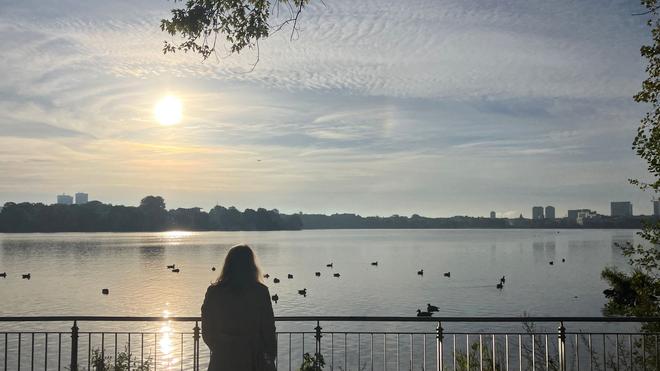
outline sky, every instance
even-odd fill
[[[632,100],[646,74],[639,49],[649,36],[636,1],[578,0],[574,1],[508,0],[487,1],[441,0],[312,0],[299,19],[300,30],[293,39],[286,30],[260,42],[259,62],[252,71],[256,50],[228,56],[224,46],[205,62],[196,54],[162,54],[163,41],[173,39],[158,28],[175,3],[163,0],[100,1],[0,0],[0,201],[54,202],[58,193],[87,192],[95,201],[136,206],[144,195],[163,195],[169,208],[199,206],[207,210],[217,204],[242,208],[276,208],[283,212],[352,212],[367,215],[486,216],[492,210],[503,216],[531,215],[532,205],[555,205],[559,217],[574,208],[590,208],[608,215],[610,201],[632,200],[635,214],[651,214],[651,197],[628,184],[628,178],[645,178],[645,165],[632,151],[631,144],[645,108]],[[167,94],[180,98],[184,108],[180,124],[161,126],[154,117],[154,105]]]

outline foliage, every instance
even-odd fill
[[[336,214],[330,215],[308,214],[281,214],[277,209],[269,210],[264,208],[240,210],[234,207],[215,206],[208,213],[197,207],[166,210],[165,200],[158,196],[147,196],[141,202],[139,207],[106,204],[96,201],[81,205],[47,205],[40,203],[18,203],[8,202],[0,212],[0,232],[124,232],[178,230],[204,231],[209,230],[237,231],[242,230],[299,230],[303,228],[310,229],[342,229],[359,228],[363,229],[430,228],[610,228],[639,228],[644,219],[640,217],[624,218],[593,218],[590,222],[580,226],[573,224],[565,218],[545,221],[542,225],[532,223],[528,220],[519,220],[497,219],[474,217],[431,218],[414,215],[410,217],[395,215],[388,217],[369,216],[365,217],[354,214]]]
[[[609,301],[603,310],[606,315],[645,316],[660,316],[660,304],[657,299],[660,289],[660,273],[659,269],[660,257],[660,220],[644,223],[643,228],[639,235],[649,243],[646,245],[620,244],[623,254],[629,259],[629,263],[632,268],[631,272],[623,272],[615,268],[606,268],[602,273],[602,277],[611,287],[603,292]],[[648,62],[646,69],[647,77],[643,82],[641,91],[634,96],[634,101],[650,105],[649,110],[642,119],[632,146],[633,150],[647,163],[647,167],[651,180],[645,181],[631,178],[630,182],[643,190],[650,191],[656,198],[660,192],[660,18],[658,0],[641,0],[641,4],[648,10],[640,15],[648,17],[647,24],[650,28],[652,44],[641,46],[641,54]],[[658,331],[658,324],[647,324],[642,328],[647,331]]]
[[[492,347],[488,344],[482,344],[481,355],[480,354],[479,342],[475,342],[470,345],[469,352],[461,350],[456,351],[456,370],[463,371],[477,371],[481,370],[488,371],[499,371],[504,370],[504,368],[500,361],[505,358],[505,356],[500,349],[496,354],[495,364],[495,368],[493,369]],[[483,363],[483,368],[480,368],[481,364],[480,359]]]
[[[205,59],[216,51],[217,41],[218,36],[222,34],[227,42],[231,53],[240,53],[245,47],[252,48],[258,45],[259,40],[268,37],[271,33],[280,29],[288,23],[293,23],[293,31],[295,31],[298,18],[303,8],[308,4],[308,0],[186,0],[182,8],[171,9],[171,18],[161,20],[161,30],[173,36],[179,35],[184,40],[178,44],[165,41],[163,51],[165,53],[181,50],[185,52],[191,51],[200,55]],[[288,17],[278,19],[280,4],[288,13]],[[278,23],[274,25],[269,24],[273,12]],[[173,0],[183,4],[183,0]]]
[[[299,370],[302,371],[318,371],[322,370],[325,365],[325,361],[321,353],[317,353],[313,356],[306,352],[303,356],[303,361]]]
[[[144,361],[140,361],[131,353],[126,348],[124,351],[117,354],[116,363],[113,360],[111,356],[102,354],[99,349],[94,349],[92,353],[91,362],[91,370],[98,371],[126,371],[130,370],[141,371],[149,371],[151,368],[151,358],[149,357]]]
[[[182,208],[166,210],[164,198],[158,196],[146,196],[141,202],[139,207],[106,204],[96,201],[81,205],[45,205],[41,203],[6,203],[0,212],[0,232],[120,232],[182,230],[297,230],[302,228],[300,214],[287,215],[281,214],[276,210],[268,210],[261,208],[256,210],[248,209],[242,212],[233,207],[227,208],[216,206],[208,213],[198,208]]]

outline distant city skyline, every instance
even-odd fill
[[[609,214],[595,210],[584,208],[579,208],[567,209],[565,214],[557,214],[556,209],[553,205],[541,206],[532,206],[529,219],[544,220],[553,220],[556,218],[562,218],[577,219],[582,217],[596,215],[619,216],[633,216],[637,215],[660,216],[660,200],[652,200],[649,213],[642,212],[635,214],[631,201],[611,201]],[[56,203],[63,204],[83,204],[89,202],[88,194],[83,192],[75,192],[75,198],[65,193],[56,195]],[[492,219],[497,218],[516,218],[516,216],[504,215],[498,215],[497,211],[491,210],[486,215],[476,214],[478,215],[461,214],[440,216],[443,217],[460,216],[487,217]],[[195,206],[187,205],[188,206],[167,207],[169,209],[198,207],[205,210],[210,210],[213,206],[207,208],[196,205]],[[287,212],[290,213],[302,212],[309,213],[314,213],[318,211],[305,211],[299,210]],[[351,213],[360,214],[360,213],[348,210],[346,211],[338,211],[335,213]],[[384,214],[378,216],[384,216],[397,215],[397,212],[392,214]],[[122,204],[128,206],[137,206],[139,202],[135,204]],[[237,206],[232,204],[224,204],[225,207],[232,206]],[[517,217],[521,215],[525,218],[525,213],[521,212]],[[248,208],[257,208],[255,207],[245,207]],[[420,213],[412,213],[411,215]],[[275,206],[274,209],[279,209]]]
[[[366,215],[421,214],[433,216],[486,215],[493,209],[501,217],[530,216],[530,205],[554,205],[558,217],[577,207],[608,213],[610,200],[630,200],[636,212],[650,214],[649,196],[628,183],[629,178],[645,179],[646,167],[630,148],[645,107],[632,101],[645,76],[640,46],[649,39],[644,17],[630,16],[642,10],[638,3],[617,1],[529,1],[481,2],[420,0],[414,3],[380,0],[361,2],[342,0],[311,4],[300,19],[301,33],[292,41],[288,32],[278,33],[260,43],[260,61],[250,73],[257,51],[205,62],[190,54],[162,55],[163,40],[169,37],[159,30],[160,19],[167,17],[174,3],[161,0],[122,0],[99,2],[11,0],[2,2],[0,37],[3,65],[0,71],[0,201],[50,202],[63,189],[82,189],[107,203],[136,205],[145,194],[162,195],[171,208],[199,205],[208,208],[217,202],[242,208],[267,207],[289,212],[353,212]],[[158,114],[155,107],[167,96],[178,97],[176,120],[167,120],[169,105]]]

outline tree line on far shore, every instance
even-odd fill
[[[6,203],[0,213],[0,232],[122,232],[184,230],[202,231],[215,230],[227,231],[250,230],[266,231],[271,230],[299,230],[303,227],[299,214],[289,215],[281,214],[276,210],[256,209],[247,209],[242,212],[234,207],[215,206],[208,213],[197,207],[191,208],[166,209],[165,200],[159,196],[148,196],[143,199],[138,207],[106,204],[94,201],[79,205],[65,205],[59,204],[47,205],[40,203]]]
[[[365,217],[349,213],[327,215],[319,214],[282,214],[277,209],[267,210],[263,208],[239,210],[234,207],[215,206],[207,212],[198,207],[188,208],[166,209],[165,200],[159,196],[148,196],[143,199],[138,207],[106,204],[96,201],[80,205],[70,205],[34,203],[6,203],[0,213],[0,232],[18,233],[23,232],[130,232],[177,230],[200,231],[261,231],[315,229],[440,229],[475,228],[641,228],[643,221],[649,217],[616,218],[601,216],[585,220],[582,225],[564,218],[549,220],[534,220],[519,218],[511,219],[458,216],[447,218],[431,218],[418,215],[406,216],[394,215],[387,217],[369,216]]]

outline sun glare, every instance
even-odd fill
[[[177,124],[181,120],[182,116],[182,105],[181,101],[177,98],[173,96],[166,96],[157,103],[154,110],[154,114],[157,121],[162,125],[167,126]]]

